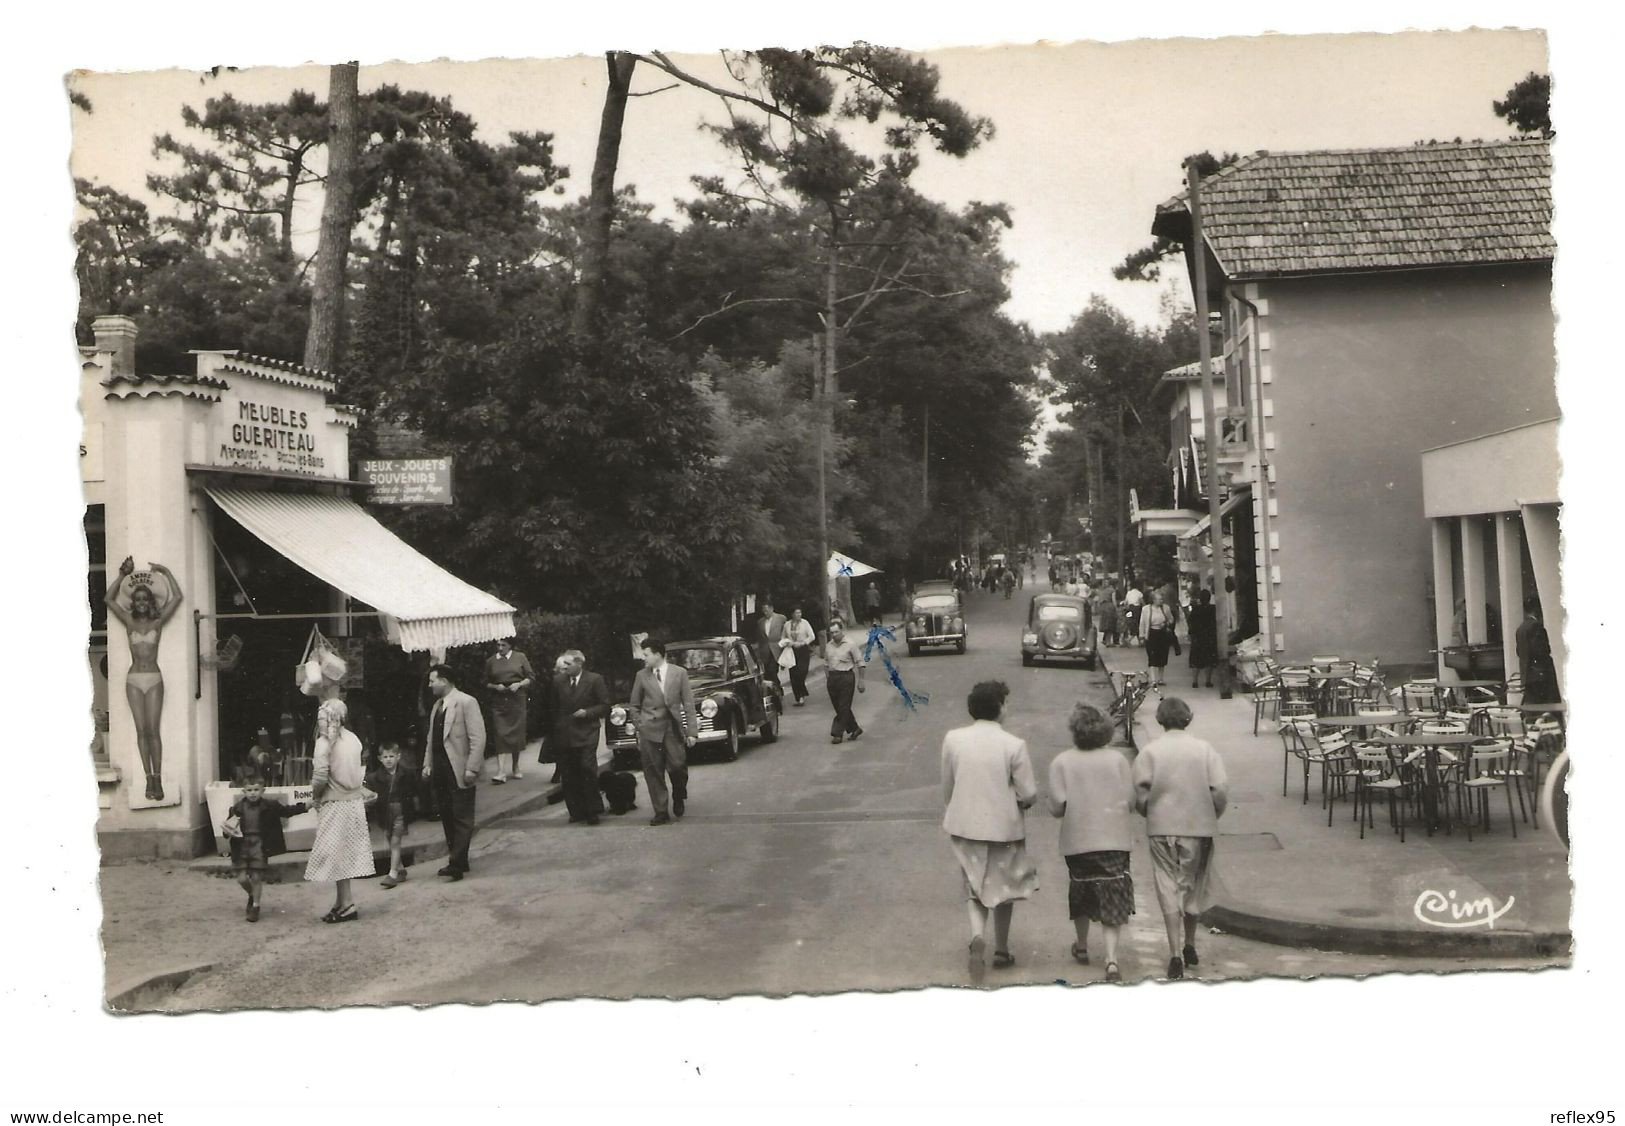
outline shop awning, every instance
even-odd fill
[[[1228,515],[1241,505],[1250,501],[1252,497],[1251,488],[1244,488],[1234,493],[1221,504],[1220,512],[1221,518]],[[1192,539],[1202,536],[1207,532],[1210,521],[1210,515],[1204,515],[1192,527],[1181,535],[1180,539]]]
[[[352,500],[340,496],[208,488],[207,493],[232,519],[305,571],[383,614],[386,633],[407,652],[442,649],[514,636],[514,607],[450,574],[397,537]]]

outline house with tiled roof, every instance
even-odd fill
[[[1516,431],[1551,427],[1551,480],[1555,483],[1555,371],[1549,140],[1522,139],[1420,144],[1402,148],[1252,154],[1208,177],[1201,186],[1203,245],[1193,247],[1188,193],[1157,207],[1151,231],[1182,244],[1194,285],[1194,253],[1204,254],[1210,307],[1222,321],[1226,444],[1220,460],[1227,498],[1222,543],[1237,562],[1232,621],[1253,621],[1271,649],[1290,660],[1324,652],[1419,666],[1456,641],[1511,652],[1511,639],[1493,636],[1495,621],[1517,622],[1544,549],[1485,500],[1424,498],[1423,452]],[[1186,564],[1203,560],[1212,544],[1204,521],[1181,540]],[[1461,470],[1435,472],[1432,493]],[[1457,609],[1465,597],[1465,639]]]

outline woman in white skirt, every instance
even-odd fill
[[[313,882],[337,881],[335,906],[322,918],[325,923],[352,921],[359,917],[350,888],[350,879],[370,877],[376,872],[365,811],[363,751],[359,738],[343,726],[348,712],[341,699],[323,702],[317,716],[318,737],[314,751],[313,795],[319,824],[303,878]]]

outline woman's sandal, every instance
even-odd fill
[[[356,905],[352,903],[342,910],[335,907],[324,916],[322,921],[329,924],[354,921],[360,917]]]
[[[998,969],[1007,968],[1013,966],[1016,960],[1010,952],[994,950],[991,963],[994,968]]]
[[[1117,961],[1106,962],[1104,980],[1108,982],[1121,982],[1122,978]]]
[[[1071,954],[1074,960],[1081,964],[1086,965],[1090,964],[1089,956],[1086,948],[1074,943],[1071,947]]]

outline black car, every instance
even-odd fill
[[[958,653],[965,653],[968,637],[960,595],[945,580],[919,583],[911,596],[905,631],[910,656],[917,656],[922,648],[929,646],[953,646]]]
[[[1028,621],[1022,637],[1022,663],[1029,668],[1039,661],[1060,661],[1081,662],[1086,669],[1094,669],[1097,663],[1098,633],[1094,626],[1089,602],[1082,597],[1060,593],[1040,593],[1031,598]]]
[[[687,671],[692,685],[699,721],[698,746],[720,746],[727,761],[736,759],[743,734],[753,731],[764,744],[778,739],[783,700],[778,686],[766,677],[751,647],[739,636],[724,636],[668,643],[666,661]],[[605,720],[605,735],[616,769],[629,769],[638,765],[636,715],[624,701],[612,707]]]

